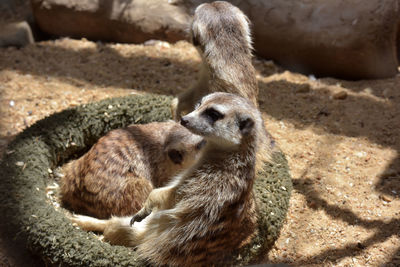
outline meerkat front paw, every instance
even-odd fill
[[[143,208],[135,214],[132,218],[130,222],[131,227],[135,222],[140,222],[145,218],[151,213],[151,210],[147,210],[144,208]]]
[[[69,215],[67,215],[67,219],[68,217],[72,222],[74,224],[81,228],[81,229],[86,231],[103,232],[107,224],[107,221],[88,216],[73,214]]]

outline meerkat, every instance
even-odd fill
[[[264,132],[263,120],[260,113],[251,101],[237,95],[226,93],[215,93],[203,97],[196,110],[181,118],[181,124],[193,133],[204,137],[206,143],[197,162],[191,167],[179,175],[165,187],[154,189],[150,194],[141,210],[132,217],[117,217],[107,220],[101,220],[90,217],[77,215],[71,219],[85,230],[103,232],[106,240],[113,244],[137,247],[138,254],[157,266],[165,265],[178,266],[209,266],[220,263],[236,249],[248,243],[257,231],[257,220],[254,196],[252,190],[255,177],[255,166],[259,140],[258,135]]]
[[[224,1],[217,1],[210,3],[205,3],[198,6],[195,10],[193,20],[190,27],[190,32],[192,43],[197,49],[202,59],[202,63],[198,81],[194,86],[180,94],[173,101],[171,107],[174,118],[177,121],[182,114],[194,108],[194,104],[200,100],[203,96],[212,92],[224,92],[236,94],[250,100],[258,108],[257,96],[259,91],[255,68],[252,63],[253,52],[250,27],[250,21],[240,9],[229,3]],[[269,146],[271,137],[265,129],[265,133],[259,135],[261,148],[259,151],[257,157],[256,171],[262,170],[265,162],[271,162],[271,156]]]
[[[200,69],[198,81],[191,88],[180,94],[173,101],[172,108],[175,120],[178,120],[181,114],[188,111],[193,110],[194,106],[203,96],[213,92],[225,92],[237,94],[251,100],[256,107],[258,106],[257,100],[258,94],[258,85],[256,77],[256,72],[252,64],[252,44],[250,32],[249,20],[240,9],[227,2],[221,1],[212,2],[199,5],[195,10],[193,20],[190,27],[190,33],[192,44],[197,48],[202,60],[202,65]]]
[[[140,209],[153,188],[163,186],[175,175],[180,171],[189,167],[196,159],[204,143],[203,138],[193,134],[184,127],[174,121],[153,123],[139,125],[132,125],[125,128],[113,130],[103,137],[82,157],[65,165],[63,169],[64,175],[61,179],[61,202],[72,211],[100,218],[109,218],[113,215],[118,216],[132,215]]]

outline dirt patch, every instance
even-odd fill
[[[286,262],[296,266],[398,266],[400,262],[400,127],[400,74],[391,79],[349,82],[330,78],[318,79],[282,70],[270,61],[253,60],[257,69],[260,89],[259,103],[265,119],[267,128],[276,139],[287,156],[294,180],[294,186],[287,221],[275,246],[265,257],[265,262]],[[175,94],[184,90],[196,79],[200,61],[195,49],[185,41],[176,44],[156,43],[151,46],[95,43],[85,40],[65,39],[42,42],[19,49],[12,48],[0,49],[0,113],[0,153],[7,157],[6,144],[19,132],[45,116],[69,107],[110,97],[149,92],[161,94]],[[0,266],[18,266],[10,253],[1,249],[7,242],[0,239]]]

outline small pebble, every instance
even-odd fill
[[[380,195],[380,197],[383,201],[387,202],[391,202],[392,200],[392,198],[386,195]]]
[[[20,161],[19,161],[15,163],[16,166],[20,166],[20,167],[24,166],[24,162]]]
[[[368,94],[373,94],[373,90],[369,87],[368,87],[363,90],[363,91]]]
[[[334,94],[333,97],[335,99],[342,100],[346,99],[348,95],[346,91],[341,91],[339,92]]]
[[[309,74],[309,79],[312,81],[316,81],[317,80],[315,76],[316,75],[311,74],[310,76]]]
[[[12,99],[9,103],[10,106],[13,107],[15,106],[15,103]]]
[[[364,157],[368,154],[366,152],[362,151],[358,152],[355,153],[356,156],[362,158],[360,157]]]

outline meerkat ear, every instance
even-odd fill
[[[182,152],[181,152],[178,150],[174,149],[170,149],[169,151],[168,149],[168,156],[171,160],[173,162],[176,164],[181,164],[183,160],[183,156]]]
[[[248,116],[241,116],[243,117],[239,117],[238,123],[240,131],[241,131],[242,135],[246,135],[250,133],[250,132],[254,126],[254,122],[252,118]]]

